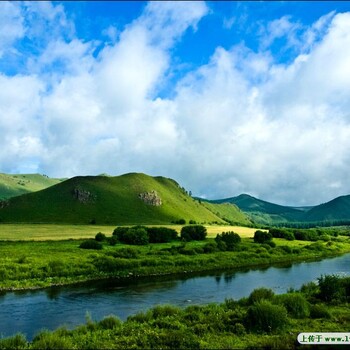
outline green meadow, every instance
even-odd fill
[[[111,235],[116,226],[106,225],[75,225],[53,224],[0,224],[0,240],[20,241],[37,240],[56,240],[77,239],[94,238],[97,233],[101,232],[107,235]],[[225,231],[233,231],[244,237],[253,237],[254,233],[257,229],[249,227],[226,225],[204,225],[207,229],[208,237],[214,238],[218,234]],[[147,225],[149,226],[174,228],[179,234],[183,225]]]
[[[193,272],[232,269],[244,267],[268,265],[276,263],[300,261],[310,259],[318,259],[350,252],[350,242],[347,236],[328,237],[327,240],[319,240],[315,242],[274,238],[272,242],[260,244],[246,236],[241,239],[241,243],[230,250],[222,250],[213,237],[213,233],[203,241],[191,241],[187,242],[176,240],[166,243],[156,243],[139,246],[130,245],[116,242],[111,245],[112,227],[89,227],[90,232],[85,232],[81,226],[76,226],[74,234],[71,226],[44,226],[41,233],[35,232],[36,225],[13,226],[22,232],[16,239],[22,239],[25,226],[33,232],[32,240],[24,240],[6,241],[11,238],[2,233],[0,245],[0,289],[5,290],[47,287],[52,285],[67,284],[97,279],[110,278],[120,278]],[[100,244],[102,249],[98,250],[90,249],[83,249],[79,247],[84,240],[80,237],[85,235],[92,240],[100,228],[108,238]],[[62,235],[60,239],[56,235],[55,240],[42,240],[42,238],[52,237],[50,232],[54,227],[58,230],[69,232]],[[221,230],[220,225],[212,230]],[[226,228],[225,232],[230,230]]]

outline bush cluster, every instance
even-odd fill
[[[176,230],[168,228],[160,227],[132,226],[134,227],[117,227],[113,233],[113,237],[115,237],[121,242],[126,244],[141,245],[145,245],[149,243],[165,243],[170,242],[177,239],[178,237]]]
[[[258,230],[257,230],[254,235],[254,242],[257,243],[266,243],[270,241],[272,241],[272,234],[269,232]]]
[[[101,250],[103,248],[102,244],[93,239],[89,239],[82,242],[79,247],[83,249],[88,249]]]
[[[236,233],[235,233],[231,231],[229,232],[223,232],[222,234],[218,234],[215,239],[215,243],[216,242],[219,249],[225,251],[223,250],[233,251],[238,246],[241,241],[241,237]]]
[[[339,233],[336,229],[323,229],[319,228],[313,229],[301,229],[279,228],[270,228],[269,231],[274,238],[283,238],[288,240],[292,240],[315,241],[320,240],[327,241],[331,240],[331,237],[337,237]],[[344,231],[342,234],[346,234]]]
[[[181,239],[186,240],[184,241],[199,240],[205,240],[205,239],[207,235],[207,231],[205,227],[201,225],[193,225],[189,226],[186,226],[182,227],[181,232]]]

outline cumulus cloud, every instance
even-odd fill
[[[16,172],[32,170],[60,177],[107,172],[114,175],[135,171],[174,178],[194,194],[214,198],[233,196],[244,192],[283,204],[303,205],[319,203],[350,191],[348,181],[350,150],[350,95],[350,71],[348,63],[350,55],[350,13],[331,13],[307,27],[286,16],[266,24],[262,31],[260,50],[255,51],[242,43],[231,48],[217,47],[206,64],[192,69],[177,82],[172,97],[159,97],[159,91],[172,67],[172,51],[188,31],[200,31],[200,20],[211,13],[205,3],[150,2],[139,17],[117,33],[111,27],[104,32],[112,38],[96,53],[97,42],[86,42],[76,36],[73,21],[66,15],[63,5],[46,3],[1,3],[1,12],[15,28],[7,39],[0,36],[0,48],[17,47],[14,43],[24,37],[37,45],[37,50],[28,55],[24,65],[27,69],[16,75],[0,75],[0,129],[4,145],[0,152],[1,172]],[[275,60],[270,48],[274,41],[286,37],[286,46],[292,46],[297,52],[291,62],[281,64]],[[38,34],[55,26],[52,37]]]

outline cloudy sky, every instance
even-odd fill
[[[350,192],[350,2],[326,2],[113,2],[0,2],[0,173],[40,173],[55,177],[105,174],[118,175],[129,172],[140,172],[174,178],[194,195],[214,199],[246,193],[281,204],[298,205],[318,204]]]

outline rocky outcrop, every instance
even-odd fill
[[[138,196],[142,201],[149,205],[155,206],[159,206],[162,205],[162,201],[160,197],[158,196],[157,192],[153,190],[154,191],[141,193]]]
[[[81,188],[77,187],[78,188],[74,188],[72,192],[74,198],[79,201],[79,202],[84,204],[95,201],[96,197],[95,195],[94,195],[90,192]]]

